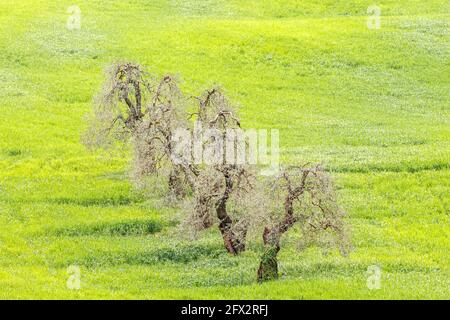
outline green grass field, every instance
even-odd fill
[[[450,299],[450,45],[450,5],[448,1],[365,1],[173,0],[88,1],[1,0],[0,8],[0,299],[22,298],[189,299]],[[92,109],[92,99],[102,83],[104,67],[122,59],[144,64],[157,74],[179,74],[185,91],[196,93],[218,82],[240,107],[244,127],[279,129],[283,163],[323,162],[334,175],[342,204],[349,214],[354,250],[347,259],[334,252],[326,256],[318,249],[297,252],[295,234],[286,236],[280,256],[282,278],[262,285],[255,283],[261,244],[255,243],[240,257],[226,255],[218,229],[209,230],[200,240],[193,242],[176,235],[178,211],[161,206],[161,200],[136,194],[128,178],[130,154],[89,153],[79,141],[86,124],[83,117]],[[77,4],[82,10],[82,30],[67,30],[68,6]],[[367,267],[378,264],[382,271],[380,290],[367,289]],[[374,4],[382,9],[380,30],[367,28],[367,6]],[[80,266],[81,290],[67,289],[68,266]]]

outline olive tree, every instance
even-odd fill
[[[169,169],[168,183],[171,193],[177,197],[185,196],[186,185],[192,185],[182,168],[183,164],[174,164],[170,156],[173,149],[172,135],[175,129],[186,124],[185,99],[182,94],[175,79],[168,75],[159,79],[145,70],[141,65],[132,63],[118,63],[107,69],[106,76],[102,89],[96,98],[88,129],[83,138],[83,142],[90,148],[109,147],[119,142],[131,142],[134,152],[133,170],[136,180],[164,169]]]
[[[301,233],[301,249],[314,244],[324,247],[338,247],[343,255],[347,254],[350,246],[347,234],[348,233],[344,217],[345,213],[339,205],[337,201],[334,187],[330,176],[320,165],[312,167],[289,167],[276,176],[270,188],[266,188],[264,198],[268,202],[266,208],[266,220],[268,224],[264,228],[262,236],[264,245],[264,249],[257,274],[257,278],[259,282],[278,278],[278,263],[277,256],[281,246],[281,240],[284,234],[298,225],[297,232]]]
[[[195,112],[190,115],[195,118],[195,124],[206,129],[204,134],[200,137],[201,147],[204,153],[201,162],[196,167],[193,202],[193,212],[189,215],[188,224],[197,229],[209,228],[216,223],[221,233],[226,250],[230,253],[237,254],[245,249],[245,242],[247,231],[247,224],[241,203],[242,195],[249,192],[253,186],[254,175],[250,167],[245,162],[237,163],[236,157],[226,158],[230,153],[237,154],[241,146],[236,140],[236,130],[240,130],[240,122],[234,107],[219,88],[214,88],[205,92],[202,96],[197,98],[198,104]],[[197,128],[192,128],[192,136],[198,135]]]

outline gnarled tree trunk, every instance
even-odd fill
[[[240,236],[235,233],[231,228],[233,223],[230,217],[227,214],[223,220],[222,218],[219,225],[219,229],[222,235],[225,247],[228,252],[236,255],[245,250],[245,234]],[[219,216],[219,212],[218,215]]]
[[[278,278],[278,266],[277,255],[280,249],[280,242],[281,236],[295,224],[296,220],[294,216],[293,202],[297,197],[303,193],[304,183],[299,189],[291,190],[285,199],[284,206],[284,210],[285,214],[282,221],[276,226],[271,229],[267,228],[264,229],[263,238],[265,249],[260,261],[260,266],[258,270],[257,277],[258,282],[273,280]]]
[[[220,220],[219,229],[222,235],[225,247],[228,252],[236,255],[237,254],[245,250],[245,238],[246,234],[245,232],[240,236],[232,230],[233,222],[227,211],[227,202],[229,198],[231,192],[233,188],[233,182],[228,172],[224,172],[225,180],[225,190],[223,196],[217,201],[216,206],[216,213],[219,220]]]
[[[278,266],[277,255],[280,249],[279,240],[281,235],[276,228],[269,230],[267,227],[264,229],[263,240],[265,247],[263,255],[261,256],[260,265],[257,274],[257,278],[258,282],[273,280],[278,278]]]

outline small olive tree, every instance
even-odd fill
[[[104,83],[94,102],[94,109],[89,120],[89,127],[83,138],[83,142],[89,147],[93,148],[100,147],[108,147],[118,141],[125,140],[134,135],[143,121],[147,111],[145,105],[151,100],[152,90],[152,85],[149,73],[144,70],[140,65],[132,63],[121,63],[113,65],[106,70]]]
[[[134,150],[134,161],[133,166],[135,179],[140,180],[146,176],[168,168],[169,172],[168,182],[171,193],[178,198],[185,196],[186,187],[193,184],[184,173],[183,164],[173,162],[171,156],[173,149],[172,135],[176,128],[186,125],[185,100],[174,78],[167,75],[159,79],[148,72],[140,65],[132,63],[118,63],[107,69],[105,82],[101,91],[96,98],[88,129],[83,138],[83,142],[90,148],[110,147],[118,142],[131,142]]]
[[[240,146],[234,138],[237,137],[229,131],[240,129],[240,123],[236,111],[224,94],[219,88],[214,88],[205,92],[201,97],[197,98],[198,102],[197,110],[191,116],[195,117],[196,124],[202,126],[213,134],[202,136],[202,148],[205,153],[204,156],[214,158],[214,160],[203,158],[203,162],[196,166],[193,205],[193,212],[190,216],[188,223],[196,229],[203,229],[211,227],[216,221],[223,239],[225,248],[229,253],[237,254],[245,249],[245,242],[247,231],[247,221],[242,211],[243,207],[240,202],[244,193],[249,193],[253,186],[254,175],[250,167],[244,162],[238,164],[235,157],[230,161],[227,157],[227,152],[238,153]],[[195,137],[195,127],[192,132]]]
[[[264,199],[269,202],[264,210],[269,210],[266,214],[268,225],[264,228],[263,235],[264,251],[257,274],[257,278],[259,282],[278,278],[278,262],[277,257],[281,244],[281,239],[284,234],[298,225],[298,230],[301,234],[301,248],[314,244],[324,247],[338,247],[341,253],[346,255],[350,246],[347,234],[347,229],[344,218],[345,213],[337,202],[334,188],[329,174],[320,166],[310,167],[290,167],[280,173],[273,182],[271,188],[266,189]]]

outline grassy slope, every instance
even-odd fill
[[[360,298],[449,298],[449,194],[450,190],[449,149],[449,7],[447,1],[378,1],[383,13],[381,30],[370,30],[366,26],[366,9],[373,1],[256,1],[220,0],[196,1],[76,1],[83,13],[82,31],[69,31],[65,28],[67,1],[23,1],[3,0],[0,5],[0,282],[0,298]],[[134,196],[126,177],[127,159],[122,155],[90,154],[78,143],[85,113],[91,108],[91,99],[102,81],[102,68],[119,59],[135,60],[152,67],[154,71],[180,73],[186,89],[196,92],[218,81],[241,106],[245,127],[280,128],[284,162],[321,161],[334,171],[343,202],[351,216],[355,250],[347,260],[334,254],[323,257],[318,250],[295,252],[295,236],[287,237],[281,255],[283,279],[259,286],[254,281],[260,247],[256,244],[239,258],[224,254],[218,233],[212,229],[203,240],[193,244],[172,236],[174,212],[156,207],[155,201]],[[73,263],[82,267],[82,291],[66,290],[66,268]],[[376,263],[383,269],[382,288],[373,292],[366,288],[366,268]]]

